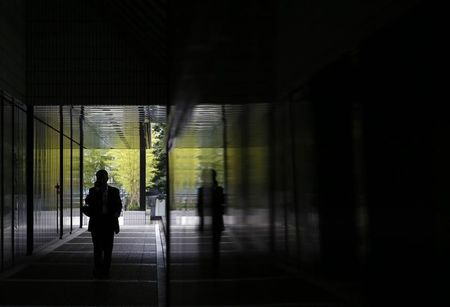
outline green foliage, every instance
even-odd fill
[[[149,177],[150,179],[150,188],[156,188],[160,191],[163,196],[166,192],[166,170],[167,158],[165,142],[166,125],[162,123],[152,124],[152,148],[153,160],[151,164],[153,171]]]
[[[139,210],[140,190],[140,175],[139,170],[140,166],[139,159],[139,149],[86,149],[84,152],[84,181],[83,183],[86,188],[93,186],[96,179],[94,174],[100,169],[104,169],[108,171],[110,179],[109,183],[119,188],[125,194],[124,201],[125,210]],[[154,124],[152,127],[152,150],[146,150],[146,186],[158,189],[163,196],[166,192],[166,166],[167,158],[165,144],[165,124]]]
[[[147,149],[146,152],[146,187],[150,187],[152,181],[151,181],[155,173],[154,162],[153,150],[151,149]]]
[[[84,156],[84,187],[88,188],[92,186],[96,180],[95,173],[100,169],[104,169],[108,171],[109,175],[109,183],[121,189],[125,196],[123,200],[126,210],[139,210],[139,149],[112,149],[108,150],[104,149],[86,149]]]
[[[126,205],[125,203],[126,209],[123,210],[130,211],[138,211],[140,210],[140,206],[138,202],[131,202],[127,201]]]
[[[111,172],[112,181],[117,184],[126,191],[127,195],[125,205],[127,210],[133,210],[133,208],[139,208],[139,184],[140,180],[139,167],[140,167],[139,160],[139,149],[112,149],[108,151],[108,155],[114,157],[111,161],[112,173]]]
[[[84,152],[84,162],[83,160],[84,165],[83,186],[86,188],[91,187],[94,183],[96,179],[95,175],[98,170],[103,169],[107,170],[111,174],[113,170],[111,166],[111,161],[113,160],[113,156],[111,156],[107,150],[101,149],[85,149]]]

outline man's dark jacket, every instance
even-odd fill
[[[120,230],[117,216],[119,215],[122,209],[122,204],[118,188],[108,186],[107,195],[107,214],[103,216],[103,194],[98,188],[94,187],[89,190],[89,193],[85,200],[87,206],[83,207],[83,212],[90,217],[88,231],[112,230],[117,234]]]

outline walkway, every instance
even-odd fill
[[[63,244],[41,255],[33,256],[29,264],[19,266],[15,270],[0,276],[0,305],[97,306],[158,306],[158,256],[160,249],[159,232],[158,225],[150,225],[146,226],[123,226],[120,233],[115,238],[110,280],[96,280],[92,279],[93,258],[90,232],[82,231],[72,237]]]
[[[28,264],[20,265],[13,270],[0,275],[0,305],[63,306],[165,306],[165,271],[158,225],[147,226],[123,226],[119,235],[115,237],[115,242],[110,280],[93,280],[92,275],[92,265],[93,259],[90,233],[82,231],[32,257]],[[194,227],[173,225],[171,229],[170,286],[169,292],[171,306],[187,307],[194,306],[257,306],[261,307],[306,306],[334,307],[341,306],[353,306],[322,288],[277,267],[272,259],[268,259],[254,250],[248,249],[243,253],[243,246],[238,245],[233,235],[226,229],[221,244],[220,266],[214,274],[211,258],[211,236],[207,233],[200,235]]]
[[[201,234],[192,226],[171,225],[170,276],[170,305],[179,307],[206,306],[277,307],[297,306],[344,307],[352,306],[339,297],[319,286],[286,271],[275,265],[274,259],[268,259],[265,253],[259,253],[255,250],[249,249],[239,246],[231,233],[225,229],[220,248],[220,263],[218,271],[214,274],[212,269],[211,244],[212,237],[207,233]]]

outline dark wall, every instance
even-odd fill
[[[26,21],[25,0],[18,1],[2,1],[0,4],[0,88],[6,91],[18,99],[24,100],[26,84],[25,86],[26,72],[25,62],[26,56],[25,48],[26,42],[26,33],[25,29]]]
[[[34,104],[71,104],[76,105],[93,104],[164,104],[166,94],[165,65],[164,58],[155,56],[152,50],[161,48],[160,44],[140,40],[136,35],[136,29],[125,23],[125,9],[118,8],[115,1],[30,1],[28,5],[29,15],[28,30],[30,39],[29,46],[29,99]],[[152,19],[152,10],[147,15]],[[145,14],[144,8],[137,8]]]
[[[175,103],[180,97],[193,103],[252,103],[273,101],[282,94],[286,95],[315,73],[338,58],[342,54],[354,48],[363,39],[385,24],[396,18],[413,5],[410,1],[356,1],[352,0],[340,1],[324,1],[318,2],[289,0],[281,1],[201,1],[189,2],[176,0],[170,2],[170,38],[172,57],[172,77]]]
[[[362,46],[359,65],[360,73],[360,97],[364,104],[365,146],[365,158],[367,174],[367,191],[369,214],[369,231],[371,250],[369,256],[370,290],[387,276],[391,277],[384,282],[386,292],[400,300],[404,297],[415,302],[438,298],[431,293],[442,283],[432,276],[446,266],[440,267],[435,247],[437,217],[446,213],[439,210],[437,201],[445,194],[436,195],[436,183],[441,182],[434,169],[438,164],[445,163],[446,159],[433,157],[433,148],[448,148],[448,142],[442,139],[436,141],[434,135],[448,132],[445,127],[438,127],[443,109],[433,97],[436,88],[433,82],[432,72],[436,67],[431,59],[434,51],[429,37],[437,30],[433,25],[432,16],[428,6],[420,6],[389,27],[384,29]],[[374,293],[370,296],[376,299],[379,295]],[[445,245],[450,244],[447,237]],[[449,232],[442,229],[442,234]],[[411,298],[411,290],[415,293]]]
[[[400,1],[385,0],[379,1],[359,1],[353,0],[337,1],[306,1],[286,0],[284,1],[275,1],[276,34],[274,43],[275,47],[274,59],[276,76],[276,87],[278,95],[286,95],[310,78],[311,74],[316,73],[333,62],[340,56],[358,46],[359,43],[382,27],[396,19],[416,4],[411,1],[404,0]]]
[[[25,29],[26,21],[25,1],[0,1],[0,107],[1,111],[0,120],[0,160],[1,164],[0,183],[0,228],[1,232],[0,239],[0,266],[2,270],[11,266],[20,257],[24,256],[26,251],[26,187],[24,175],[26,167],[25,162],[26,134],[26,123],[25,106],[17,100],[24,101],[26,92],[26,33]]]
[[[320,247],[317,260],[321,279],[349,279],[365,285],[364,299],[369,305],[378,306],[388,298],[399,303],[412,302],[441,301],[444,297],[443,272],[448,272],[447,260],[449,240],[448,213],[445,204],[449,196],[445,193],[448,145],[445,135],[449,133],[444,108],[435,96],[438,89],[434,73],[439,64],[439,58],[430,36],[439,29],[433,21],[436,12],[428,5],[417,5],[360,42],[357,47],[311,76],[299,91],[303,97],[294,102],[294,106],[311,105],[310,126],[295,125],[292,136],[297,143],[301,142],[301,134],[312,135],[315,156],[305,160],[315,167],[315,175],[310,178],[314,184],[315,206],[310,212],[317,212],[319,223],[317,239]],[[300,151],[295,157],[300,164],[306,158]],[[304,246],[300,253],[308,253],[313,247]],[[299,199],[297,206],[304,207],[304,201]],[[304,173],[299,169],[298,178],[304,177]],[[285,146],[287,154],[290,146]]]
[[[391,297],[396,303],[426,300],[432,290],[444,288],[435,277],[449,251],[446,179],[448,145],[445,141],[448,129],[443,109],[433,97],[432,67],[437,65],[431,40],[435,17],[431,7],[420,1],[382,1],[370,2],[350,1],[322,4],[307,1],[251,2],[235,6],[241,8],[225,16],[226,6],[215,12],[206,4],[178,11],[179,22],[190,21],[185,28],[175,25],[175,62],[174,103],[181,107],[206,101],[244,105],[229,114],[230,157],[227,172],[236,181],[230,180],[229,190],[232,197],[229,215],[236,218],[230,229],[238,228],[243,250],[254,250],[255,246],[265,246],[257,251],[264,255],[277,256],[278,263],[321,282],[329,288],[362,304],[379,306]],[[261,150],[264,162],[255,167],[257,161],[253,146],[256,131],[264,135]],[[256,113],[255,96],[268,101],[266,113]],[[253,16],[265,16],[265,27],[258,28],[260,19]],[[267,49],[251,49],[252,42]],[[259,83],[268,85],[263,89],[250,86]],[[338,287],[343,283],[350,284],[348,291]],[[264,238],[256,237],[255,233],[270,235]],[[258,125],[251,124],[251,119],[256,117]],[[178,92],[186,101],[177,99]],[[229,53],[237,56],[232,62]],[[265,183],[259,188],[258,180]]]
[[[229,103],[268,102],[274,95],[273,89],[274,77],[273,71],[274,29],[274,6],[273,1],[234,1],[202,1],[188,2],[181,0],[171,1],[171,19],[170,27],[172,59],[172,65],[173,99],[175,103],[182,99],[190,103]]]
[[[27,243],[26,233],[27,217],[26,173],[26,144],[27,140],[26,131],[26,108],[22,103],[16,102],[10,97],[0,94],[0,205],[0,270],[8,268],[14,264],[18,258],[25,256]]]

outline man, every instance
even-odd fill
[[[88,229],[91,233],[94,249],[94,269],[93,273],[95,278],[109,278],[109,272],[113,247],[114,233],[119,234],[119,225],[118,221],[122,208],[122,203],[120,197],[119,190],[107,184],[108,178],[108,174],[106,170],[99,170],[96,174],[97,179],[94,187],[89,190],[89,193],[85,200],[87,206],[83,207],[83,212],[90,217]]]
[[[202,182],[203,184],[198,190],[197,208],[200,219],[199,231],[203,232],[205,227],[205,216],[211,216],[212,220],[211,231],[212,229],[212,239],[213,273],[217,276],[218,271],[220,252],[220,244],[222,232],[224,231],[224,222],[223,217],[225,209],[224,205],[225,199],[223,188],[217,184],[217,172],[213,169],[205,169],[202,173]]]

